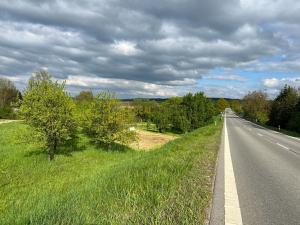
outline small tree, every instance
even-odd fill
[[[279,94],[274,100],[272,104],[269,123],[274,126],[278,126],[279,125],[283,128],[287,128],[288,123],[295,111],[297,103],[298,103],[299,94],[298,90],[290,86],[285,85],[282,89]]]
[[[173,130],[180,133],[186,133],[190,128],[190,122],[187,117],[186,113],[183,106],[182,105],[182,98],[180,97],[175,97],[168,99],[166,102],[166,106],[169,110],[170,124],[171,122],[172,128]]]
[[[129,129],[134,119],[132,112],[128,109],[121,106],[120,102],[116,98],[115,94],[108,92],[101,92],[94,98],[89,107],[85,112],[85,114],[83,117],[83,123],[84,131],[98,144],[107,144],[110,148],[112,143],[117,142],[117,143],[126,144],[136,139],[136,132],[132,131]]]
[[[189,122],[190,122],[189,131],[196,129],[203,126],[212,120],[212,116],[214,115],[214,109],[212,104],[207,98],[204,94],[203,92],[199,92],[194,94],[194,95],[190,93],[184,96],[182,100],[182,106],[185,112],[186,117]]]
[[[37,72],[30,80],[28,87],[24,95],[22,104],[20,110],[20,112],[26,123],[32,126],[46,142],[45,144],[47,148],[49,161],[53,159],[58,146],[67,143],[75,139],[76,124],[73,116],[74,104],[70,96],[66,93],[64,84],[59,84],[58,82],[54,82],[50,79],[50,75],[46,71]]]
[[[223,98],[222,98],[218,99],[218,100],[215,105],[216,111],[219,113],[224,112],[225,109],[229,107],[230,107],[230,105],[228,101]]]
[[[262,123],[266,123],[268,121],[268,117],[270,110],[270,101],[267,100],[267,94],[260,91],[255,91],[248,93],[243,99],[243,105],[242,105],[245,116],[251,119],[258,119],[258,121]]]
[[[232,100],[231,99],[230,104],[231,109],[237,113],[241,113],[242,111],[242,106],[239,100]]]
[[[75,114],[76,120],[80,122],[81,121],[84,119],[82,118],[85,113],[86,109],[88,108],[92,101],[94,97],[92,92],[90,91],[82,91],[74,98],[76,106]]]
[[[155,107],[155,109],[152,116],[152,120],[155,124],[159,132],[164,133],[169,127],[170,129],[170,111],[166,103],[158,103]]]
[[[0,78],[0,118],[12,118],[13,116],[13,109],[12,105],[17,102],[19,95],[20,97],[20,92],[16,89],[15,85],[9,80],[5,78]]]
[[[76,101],[79,102],[91,102],[89,101],[93,100],[94,97],[92,91],[81,91],[75,98]]]

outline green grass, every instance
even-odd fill
[[[113,151],[108,151],[94,147],[85,137],[80,136],[80,146],[73,152],[65,152],[56,156],[53,162],[47,161],[47,157],[37,145],[22,141],[22,138],[17,138],[15,133],[24,134],[28,131],[28,127],[19,122],[0,125],[0,224],[132,224],[203,224],[206,216],[206,212],[211,196],[212,179],[214,172],[216,157],[220,139],[222,123],[206,126],[173,141],[156,150],[148,152],[138,152],[128,149]]]
[[[151,122],[149,127],[147,126],[147,122],[139,122],[135,124],[137,129],[146,131],[156,133],[160,133],[155,124]],[[168,130],[161,134],[165,134],[177,137],[179,137],[183,134],[179,133],[175,133],[177,132],[170,130]]]
[[[147,130],[145,131],[159,132],[155,124],[154,123],[150,123],[148,128],[147,123],[148,122],[138,122],[136,125],[138,129]]]

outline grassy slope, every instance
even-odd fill
[[[205,219],[205,210],[209,203],[211,192],[211,178],[213,174],[217,151],[219,143],[222,124],[208,126],[195,131],[167,144],[159,149],[148,152],[136,152],[131,150],[112,152],[96,149],[85,139],[81,138],[82,150],[74,152],[70,155],[57,155],[54,162],[47,162],[45,154],[40,154],[38,147],[27,143],[17,144],[14,131],[26,132],[26,127],[20,123],[0,124],[0,224],[140,224],[201,224]]]

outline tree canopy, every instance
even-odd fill
[[[245,116],[251,119],[259,120],[257,121],[265,124],[268,120],[269,113],[270,107],[270,102],[267,98],[267,94],[261,91],[255,91],[248,93],[243,99],[243,110],[245,114]]]
[[[100,92],[91,102],[87,108],[83,116],[83,123],[82,125],[86,134],[92,138],[96,144],[107,144],[110,148],[112,143],[116,143],[125,144],[135,140],[136,138],[136,133],[129,129],[132,124],[134,117],[130,110],[124,107],[122,107],[119,101],[116,97],[114,93],[108,92]]]
[[[45,70],[34,74],[32,78],[29,81],[28,88],[24,94],[24,98],[20,110],[21,114],[26,123],[32,126],[38,133],[41,139],[45,141],[45,146],[47,149],[49,160],[53,159],[58,146],[69,143],[75,139],[76,123],[73,117],[74,108],[74,104],[71,97],[66,92],[64,83],[59,85],[58,81],[54,82],[50,79],[50,75]]]
[[[280,92],[278,96],[274,99],[271,109],[270,116],[270,121],[269,123],[274,126],[278,126],[279,125],[283,128],[287,128],[288,123],[291,117],[294,113],[296,109],[297,104],[299,100],[299,94],[298,90],[290,86],[286,85]]]
[[[215,105],[215,108],[218,113],[224,112],[225,109],[230,107],[230,105],[228,101],[223,98],[222,98],[218,99],[218,100]]]
[[[13,107],[12,109],[13,104],[17,102],[18,98],[22,96],[13,83],[13,82],[5,78],[0,78],[0,118],[10,118],[14,116],[13,113]]]

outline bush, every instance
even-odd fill
[[[299,132],[300,134],[300,111],[296,112],[294,112],[291,117],[287,125],[287,128],[293,131]]]
[[[206,97],[202,92],[201,92],[193,94],[190,93],[181,98],[177,97],[175,98],[171,98],[164,102],[157,105],[154,111],[152,116],[152,120],[156,125],[160,132],[164,132],[169,129],[170,129],[176,132],[184,133],[201,127],[208,124],[212,119],[215,113],[214,106]]]
[[[246,95],[243,100],[243,110],[247,118],[257,120],[262,123],[266,123],[268,121],[270,110],[270,101],[267,100],[267,94],[264,93],[260,91],[255,91]]]
[[[274,126],[278,126],[279,124],[282,128],[286,128],[288,127],[288,123],[295,111],[297,103],[298,103],[299,95],[298,91],[294,88],[289,86],[285,86],[278,95],[273,102],[272,105],[270,116],[270,125]]]
[[[83,117],[82,125],[84,129],[85,133],[93,139],[95,143],[100,144],[105,144],[111,147],[111,144],[117,142],[117,143],[126,144],[136,139],[136,133],[129,129],[133,121],[134,117],[130,110],[124,107],[121,107],[120,102],[116,99],[115,94],[108,92],[101,92],[93,99],[85,111]]]
[[[18,91],[13,83],[9,80],[4,78],[0,78],[0,119],[14,119],[16,115],[15,114],[13,108],[13,104],[15,104],[18,100],[18,98],[20,95],[19,91]]]

